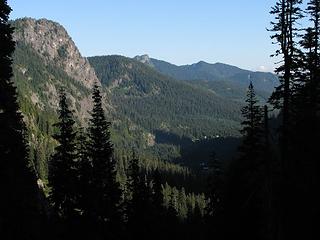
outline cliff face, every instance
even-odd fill
[[[15,29],[16,50],[13,57],[14,81],[18,89],[20,105],[29,133],[30,153],[41,179],[46,179],[48,168],[48,158],[51,154],[56,143],[52,137],[56,130],[53,124],[57,122],[57,111],[59,99],[59,89],[64,89],[69,99],[70,107],[74,113],[76,122],[80,125],[85,126],[92,106],[91,91],[92,85],[96,82],[100,85],[108,120],[112,122],[112,141],[119,153],[125,152],[133,146],[137,148],[148,157],[153,156],[157,159],[165,160],[178,158],[183,145],[188,142],[182,139],[197,139],[205,134],[210,135],[237,136],[240,111],[240,103],[230,100],[202,87],[196,86],[184,81],[178,81],[160,73],[151,64],[151,59],[146,55],[133,59],[120,56],[107,56],[87,58],[82,57],[74,42],[63,27],[59,24],[46,19],[36,20],[29,18],[15,20],[12,24]]]
[[[91,88],[95,82],[100,85],[100,83],[93,69],[86,58],[82,57],[78,49],[73,41],[64,28],[59,24],[45,19],[37,20],[29,18],[24,18],[13,21],[11,25],[15,28],[14,37],[16,44],[16,48],[13,58],[13,69],[14,75],[13,79],[17,87],[20,105],[28,131],[28,139],[30,146],[30,157],[40,178],[46,180],[48,172],[48,156],[50,156],[56,143],[51,137],[55,131],[53,124],[57,122],[57,110],[59,103],[59,90],[63,89],[67,94],[70,106],[74,113],[76,122],[82,125],[86,125],[89,114],[88,112],[92,109]],[[105,107],[110,109],[108,102],[109,98],[105,96]]]
[[[59,24],[49,20],[43,19],[37,20],[29,18],[22,19],[19,19],[14,22],[15,32],[14,38],[17,42],[21,41],[28,45],[32,48],[43,58],[46,63],[53,63],[65,71],[68,75],[70,77],[78,81],[87,88],[91,88],[94,83],[99,82],[94,71],[86,58],[82,57],[77,47],[64,28]]]
[[[19,90],[26,99],[30,99],[31,103],[37,106],[40,111],[55,111],[58,106],[58,99],[59,89],[62,88],[67,92],[71,105],[77,118],[82,122],[88,117],[88,112],[91,108],[90,92],[94,83],[100,84],[93,68],[91,67],[87,58],[82,57],[77,47],[65,29],[59,23],[44,19],[37,20],[30,18],[23,18],[14,21],[12,24],[15,29],[14,38],[17,43],[14,59],[15,80]]]
[[[150,59],[149,55],[145,54],[146,55],[136,56],[134,58],[135,60],[143,63],[150,66],[150,67],[154,67],[154,64],[153,64],[151,59]]]

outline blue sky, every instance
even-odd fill
[[[11,19],[23,17],[44,18],[56,21],[63,25],[67,30],[84,56],[118,54],[130,57],[143,54],[148,54],[152,57],[171,62],[178,65],[195,63],[201,60],[213,63],[222,62],[253,70],[272,70],[275,59],[269,58],[275,49],[269,37],[270,33],[266,31],[270,21],[269,10],[276,0],[137,0],[21,0],[7,0],[13,9]]]

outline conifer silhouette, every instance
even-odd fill
[[[75,122],[73,119],[73,115],[68,105],[66,94],[62,89],[59,98],[59,122],[53,125],[58,128],[58,133],[53,136],[59,145],[55,148],[55,152],[51,158],[49,172],[49,182],[51,187],[50,198],[57,214],[61,217],[67,219],[72,219],[76,214],[75,210],[77,206],[78,197],[77,186],[78,170],[76,155],[76,134],[74,127]]]
[[[110,122],[107,121],[105,115],[102,105],[102,97],[98,86],[94,84],[92,97],[93,101],[93,108],[89,122],[88,131],[88,137],[87,156],[92,167],[90,179],[90,199],[88,205],[87,214],[99,225],[104,226],[108,226],[108,228],[103,227],[103,231],[112,230],[119,226],[120,216],[120,211],[119,206],[121,194],[119,183],[116,180],[116,163],[113,154],[113,146],[110,139]]]
[[[14,30],[10,25],[8,21],[11,9],[8,5],[6,0],[0,1],[0,103],[0,187],[1,191],[0,204],[0,239],[36,238],[36,225],[39,224],[40,216],[39,191],[37,187],[34,169],[28,168],[28,149],[26,139],[26,130],[17,100],[16,88],[11,79],[13,75],[12,68],[12,53],[14,52],[15,46],[12,36]]]
[[[139,163],[139,159],[133,153],[133,157],[129,163],[129,173],[128,184],[131,191],[132,196],[127,206],[128,222],[128,229],[132,239],[141,238],[145,240],[150,233],[151,214],[150,210],[151,198],[151,192],[144,175],[140,169]],[[139,227],[143,224],[143,228]]]

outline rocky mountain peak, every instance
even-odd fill
[[[21,41],[30,46],[47,62],[53,63],[61,68],[72,78],[78,81],[86,87],[91,88],[94,82],[99,82],[93,69],[86,58],[82,57],[78,49],[73,41],[64,28],[64,27],[57,23],[46,19],[40,19],[38,20],[30,18],[22,18],[13,22],[13,26],[15,27],[15,32],[14,37],[17,42]]]
[[[154,66],[151,59],[150,59],[149,55],[145,54],[144,55],[140,55],[139,57],[139,55],[134,57],[135,60],[143,63],[153,67]]]

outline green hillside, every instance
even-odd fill
[[[228,137],[239,137],[240,110],[245,90],[244,86],[240,92],[233,86],[234,92],[226,90],[232,83],[220,85],[215,82],[209,86],[200,81],[180,81],[159,73],[156,69],[133,59],[120,56],[112,56],[92,57],[87,60],[81,56],[73,42],[61,25],[44,19],[38,20],[27,18],[18,20],[12,23],[16,29],[16,40],[17,44],[14,56],[14,80],[18,88],[19,99],[29,132],[30,151],[32,163],[42,179],[47,179],[48,161],[55,145],[52,135],[55,131],[53,125],[57,119],[56,111],[58,104],[58,93],[60,88],[65,89],[68,95],[69,101],[77,119],[77,125],[85,126],[87,122],[88,112],[91,108],[90,83],[100,80],[105,101],[104,106],[107,111],[107,117],[112,123],[112,138],[116,151],[117,158],[125,160],[129,156],[128,149],[135,149],[142,158],[145,165],[153,168],[163,165],[162,161],[177,162],[181,164],[196,167],[209,158],[209,153],[198,158],[185,158],[184,152],[188,147],[200,152],[203,147],[196,141],[217,138]],[[161,167],[171,171],[183,172],[188,171],[173,165]],[[210,152],[210,140],[206,146],[206,152]]]
[[[220,63],[211,64],[203,61],[194,64],[178,66],[165,61],[147,57],[149,56],[146,55],[134,57],[137,61],[141,61],[152,67],[161,73],[179,80],[192,80],[215,81],[223,81],[235,84],[243,88],[248,86],[250,80],[254,83],[255,89],[265,92],[267,92],[270,94],[279,83],[278,79],[275,74],[264,72],[255,72],[247,70],[242,69],[231,65]]]
[[[212,91],[216,94],[224,98],[230,99],[235,101],[244,102],[247,90],[247,86],[240,84],[235,83],[235,82],[219,80],[215,81],[201,80],[188,80],[188,83],[190,83],[201,88]],[[268,99],[270,95],[270,93],[266,91],[261,90],[257,90],[256,92],[257,96],[261,102],[267,102]]]
[[[33,159],[39,174],[42,179],[47,178],[47,165],[48,159],[53,149],[55,143],[51,137],[55,130],[53,126],[57,119],[55,110],[57,103],[56,95],[60,88],[65,88],[70,94],[70,96],[75,96],[75,102],[74,107],[77,112],[81,112],[80,100],[88,96],[89,90],[85,88],[71,78],[64,72],[52,64],[45,65],[42,59],[33,49],[21,42],[17,42],[16,49],[14,56],[14,63],[13,67],[14,73],[14,81],[17,85],[19,101],[29,132],[29,136],[31,159]]]
[[[240,117],[240,103],[223,97],[213,92],[186,82],[179,81],[162,75],[152,68],[146,65],[126,57],[118,56],[104,56],[89,58],[90,63],[94,68],[100,81],[112,92],[112,103],[116,108],[117,112],[125,115],[138,125],[151,132],[158,130],[178,135],[180,137],[187,137],[191,139],[199,138],[208,135],[237,136]]]

